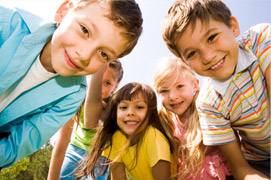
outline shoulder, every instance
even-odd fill
[[[46,23],[46,21],[42,18],[41,17],[26,10],[16,7],[4,6],[0,6],[0,20],[1,24],[3,22],[15,23],[17,26],[18,21],[23,21],[27,26],[31,32],[35,31],[36,30],[42,25]]]
[[[254,48],[260,45],[261,44],[266,42],[265,39],[269,39],[269,43],[270,43],[271,25],[271,24],[267,23],[260,23],[262,24],[258,24],[249,28],[240,39],[239,42],[239,46],[249,51],[250,48]]]
[[[41,26],[47,22],[39,16],[23,9],[17,8],[15,8],[16,10],[20,15],[23,19],[27,25],[30,31],[33,32],[39,28]]]
[[[4,6],[0,6],[0,16],[1,14],[0,19],[1,23],[2,21],[10,19],[13,15],[14,14],[16,13],[16,9],[11,7]]]
[[[152,144],[168,144],[168,140],[167,139],[163,134],[161,131],[156,128],[152,126],[149,126],[146,130],[145,134],[143,138],[143,142]]]
[[[122,143],[125,143],[127,139],[123,132],[122,132],[119,130],[118,130],[113,134],[112,139],[113,146],[116,145],[118,145]]]
[[[207,78],[200,90],[198,97],[196,101],[197,105],[206,104],[212,103],[214,98],[217,98],[219,93],[215,90],[214,86],[213,86],[210,78]]]
[[[14,31],[17,26],[23,22],[23,20],[20,15],[16,10],[15,8],[3,6],[0,6],[0,28],[1,38],[4,39],[8,38],[13,31]]]
[[[163,134],[156,128],[152,126],[150,126],[146,129],[145,136],[152,137],[159,136],[163,136]]]

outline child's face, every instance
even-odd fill
[[[117,78],[117,74],[115,70],[109,67],[108,67],[105,72],[103,76],[102,93],[102,98],[105,99],[111,96],[112,93],[117,89],[118,85]]]
[[[162,83],[158,91],[158,95],[161,100],[162,105],[167,109],[172,112],[180,116],[184,115],[183,114],[188,108],[191,104],[193,100],[194,96],[194,92],[196,92],[199,88],[199,83],[198,79],[191,80],[191,79],[183,75],[179,75],[179,76],[172,75],[171,77],[167,79],[164,83]]]
[[[66,1],[58,10],[55,19],[60,24],[52,37],[51,46],[51,61],[53,70],[63,76],[80,75],[85,75],[92,74],[99,70],[103,65],[115,59],[125,50],[125,46],[127,42],[125,38],[121,35],[122,29],[118,28],[114,24],[106,15],[110,15],[110,9],[108,4],[97,2],[88,3],[85,7],[82,8],[72,9]]]
[[[138,95],[134,97],[131,101],[127,100],[123,100],[118,104],[117,109],[117,123],[119,127],[123,132],[129,136],[133,134],[138,127],[142,124],[139,131],[144,129],[147,124],[147,118],[144,123],[145,118],[147,113],[148,107],[141,93],[138,94]]]
[[[224,23],[210,19],[209,24],[203,23],[198,19],[195,24],[195,28],[193,29],[191,23],[183,33],[180,38],[177,45],[179,52],[182,57],[193,70],[199,75],[213,78],[217,79],[222,80],[229,78],[234,72],[237,61],[238,55],[238,44],[235,38],[240,34],[239,26],[237,21],[233,16],[231,19],[231,27],[226,26]]]

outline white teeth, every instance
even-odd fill
[[[217,63],[217,64],[212,67],[211,68],[211,69],[215,69],[220,66],[223,61],[223,58],[222,60]]]
[[[128,121],[130,122],[126,122],[126,124],[134,125],[138,123],[134,121]]]

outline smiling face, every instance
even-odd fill
[[[199,82],[197,78],[193,80],[190,78],[186,76],[179,74],[178,76],[174,75],[168,76],[169,78],[164,81],[161,85],[158,90],[158,94],[161,100],[163,106],[170,111],[180,116],[182,116],[190,106],[193,100],[194,96],[194,92],[195,92],[200,89],[199,88]]]
[[[57,73],[63,76],[80,75],[85,75],[92,74],[99,70],[104,64],[113,60],[125,50],[125,46],[128,42],[121,35],[122,29],[115,26],[113,22],[107,17],[110,13],[110,9],[108,4],[99,2],[92,2],[81,8],[72,8],[72,6],[67,0],[59,8],[55,17],[56,22],[60,23],[47,47],[41,57],[41,61],[44,61],[47,65],[46,69]]]
[[[190,23],[182,34],[177,44],[178,50],[182,57],[193,70],[199,75],[213,78],[217,79],[222,80],[229,78],[234,72],[236,66],[238,55],[238,44],[235,38],[239,35],[240,31],[239,26],[237,20],[233,17],[231,17],[231,28],[222,22],[216,21],[211,18],[208,24],[207,23],[203,23],[197,18],[194,29]]]
[[[122,100],[117,106],[117,123],[119,127],[123,132],[129,136],[133,134],[141,124],[143,124],[142,125],[138,131],[139,132],[144,129],[148,122],[148,119],[145,119],[147,113],[148,107],[146,102],[142,95],[142,93],[139,93],[130,100]]]

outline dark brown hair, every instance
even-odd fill
[[[163,128],[157,112],[157,102],[156,95],[154,91],[150,86],[134,82],[133,83],[129,83],[124,86],[113,95],[101,119],[102,119],[104,123],[99,129],[96,135],[95,142],[92,147],[91,151],[84,162],[82,169],[78,172],[86,177],[90,174],[95,178],[94,170],[95,164],[99,164],[98,158],[100,157],[103,151],[112,146],[112,139],[113,135],[116,131],[120,129],[117,124],[117,107],[119,103],[123,100],[131,100],[136,97],[141,93],[147,105],[148,110],[144,121],[148,118],[148,123],[144,130],[138,131],[140,127],[138,127],[136,131],[129,137],[128,142],[136,142],[137,146],[137,149],[148,125],[151,125],[161,131],[167,139],[167,136]],[[135,156],[135,160],[137,159]]]
[[[230,21],[231,17],[231,13],[227,6],[220,0],[178,0],[172,5],[164,19],[162,25],[162,33],[163,39],[170,51],[174,53],[178,57],[182,58],[178,50],[177,44],[183,32],[185,31],[189,24],[191,24],[193,29],[195,28],[196,19],[200,19],[202,23],[209,23],[210,19],[213,19],[217,21],[225,23],[228,27],[232,26]]]

